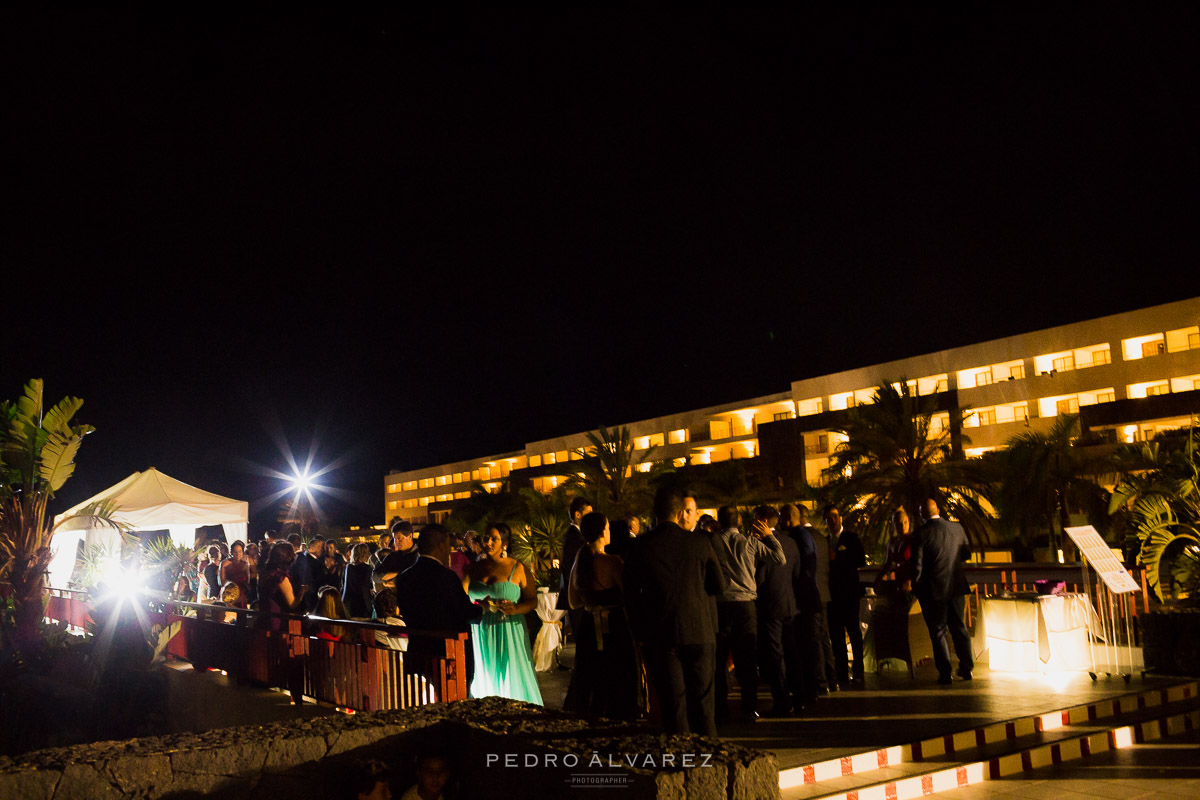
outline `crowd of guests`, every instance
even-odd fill
[[[864,673],[860,599],[865,592],[858,573],[866,560],[861,538],[844,524],[839,508],[828,504],[822,510],[824,529],[813,525],[805,505],[758,506],[744,520],[733,506],[720,507],[715,518],[700,514],[693,494],[666,489],[654,498],[655,528],[631,541],[624,559],[605,556],[608,526],[584,504],[564,546],[564,559],[573,541],[582,541],[570,578],[569,606],[588,612],[571,619],[577,633],[577,665],[567,703],[575,711],[620,716],[631,698],[629,663],[642,667],[665,731],[716,735],[716,724],[728,720],[752,721],[759,718],[758,683],[767,683],[773,701],[765,716],[802,714],[824,694],[863,687]],[[963,601],[968,589],[962,565],[971,552],[961,525],[942,519],[932,498],[921,505],[922,526],[913,533],[906,510],[898,508],[893,518],[895,533],[875,588],[906,611],[915,594],[933,641],[939,683],[951,683],[950,642],[959,658],[958,678],[970,681],[973,665],[971,647],[963,617]],[[740,689],[740,705],[735,713],[728,706],[730,661]]]
[[[644,533],[636,516],[618,520],[615,526],[580,496],[571,501],[562,552],[558,607],[566,611],[577,652],[564,707],[581,715],[619,719],[659,718],[665,731],[716,734],[717,723],[759,718],[759,681],[768,686],[772,701],[764,716],[800,715],[829,692],[862,687],[864,674],[859,571],[866,561],[862,543],[832,504],[822,509],[824,527],[815,527],[805,505],[759,506],[744,517],[734,506],[723,506],[714,517],[700,514],[694,495],[665,488],[654,498],[654,526]],[[317,635],[335,641],[345,634],[335,620],[378,621],[389,626],[375,630],[378,645],[406,651],[417,671],[445,656],[444,638],[411,636],[401,630],[469,633],[467,672],[471,696],[498,695],[541,704],[525,617],[536,608],[536,580],[532,570],[509,554],[512,531],[501,521],[459,538],[437,523],[416,532],[409,522],[397,519],[375,545],[357,543],[345,554],[318,535],[305,545],[295,533],[281,540],[269,531],[261,544],[208,547],[181,584],[209,602],[264,611],[263,622],[278,631],[285,613],[305,613],[318,620]],[[950,680],[949,641],[958,653],[960,677],[970,679],[971,657],[960,601],[966,591],[960,563],[969,551],[960,525],[942,521],[932,500],[921,507],[925,523],[915,535],[904,508],[892,517],[895,529],[876,588],[884,597],[921,598],[942,683]],[[730,665],[741,692],[737,710],[728,708]]]

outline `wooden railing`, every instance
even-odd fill
[[[239,684],[279,688],[289,691],[295,704],[309,698],[322,704],[358,711],[374,711],[404,708],[439,701],[447,702],[467,698],[466,633],[423,631],[400,626],[288,614],[275,614],[154,597],[149,615],[152,622],[179,626],[166,648],[167,655],[191,663],[196,670],[222,670]],[[47,608],[46,618],[79,628],[86,626],[89,614],[85,593],[52,589]],[[408,640],[411,653],[377,645],[377,631]],[[317,629],[335,624],[344,630],[340,639],[320,638]]]

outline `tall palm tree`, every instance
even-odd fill
[[[904,506],[914,520],[922,501],[930,497],[962,524],[971,540],[982,543],[989,539],[991,512],[988,482],[979,464],[953,460],[950,428],[935,429],[932,419],[938,410],[934,398],[915,396],[903,378],[897,383],[884,383],[875,390],[872,403],[857,406],[848,412],[842,426],[833,429],[847,437],[835,450],[825,473],[831,480],[824,488],[825,495],[843,507],[843,513],[856,526],[868,547],[886,539],[889,530],[888,519],[898,506]]]
[[[570,464],[584,477],[571,481],[571,485],[579,485],[593,500],[598,509],[613,517],[644,511],[649,505],[651,489],[650,479],[653,469],[644,473],[637,468],[649,460],[657,445],[638,452],[628,427],[622,426],[611,430],[603,427],[586,435],[590,446],[577,451],[583,458]]]
[[[23,395],[14,403],[0,402],[0,578],[10,581],[16,620],[16,637],[19,644],[35,641],[44,610],[45,572],[51,556],[49,545],[53,531],[48,523],[47,504],[74,472],[76,457],[83,437],[95,429],[90,425],[72,424],[71,420],[84,403],[80,398],[66,397],[48,410],[44,408],[42,380],[33,378],[25,387]]]
[[[1096,478],[1110,470],[1107,459],[1089,454],[1087,450],[1075,444],[1080,431],[1078,415],[1064,414],[1058,417],[1048,433],[1027,432],[1011,438],[995,460],[1000,472],[996,500],[1002,522],[1019,532],[1023,540],[1028,541],[1036,530],[1048,533],[1051,550],[1056,551],[1064,528],[1070,525],[1072,512],[1086,513],[1091,523],[1103,529],[1107,527],[1108,493]]]

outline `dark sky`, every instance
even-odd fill
[[[1011,10],[730,11],[604,10],[430,12],[194,12],[172,11],[0,12],[4,112],[0,130],[0,291],[4,329],[0,396],[15,397],[28,377],[43,377],[52,400],[71,393],[87,400],[79,418],[96,426],[55,511],[150,465],[198,486],[254,502],[279,486],[246,471],[245,462],[281,468],[274,430],[302,454],[319,441],[316,463],[345,460],[325,481],[357,496],[323,504],[333,522],[382,522],[384,472],[520,448],[525,442],[788,389],[790,380],[1198,295],[1197,13],[1127,4],[1117,10]],[[271,519],[271,508],[255,508],[254,531]]]

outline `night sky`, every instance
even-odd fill
[[[445,13],[358,10],[237,12],[161,11],[0,12],[0,143],[1,397],[14,398],[29,377],[43,377],[51,400],[70,393],[87,401],[78,419],[95,425],[55,512],[149,465],[206,489],[252,501],[252,532],[271,523],[273,508],[255,502],[280,487],[247,465],[282,468],[281,437],[302,459],[316,441],[315,464],[344,463],[324,480],[351,494],[322,502],[331,523],[381,523],[384,473],[521,448],[526,442],[779,391],[793,380],[1197,295],[1199,32],[1197,13],[1130,3],[1116,10],[1022,11],[1006,9],[826,11],[504,10]]]

